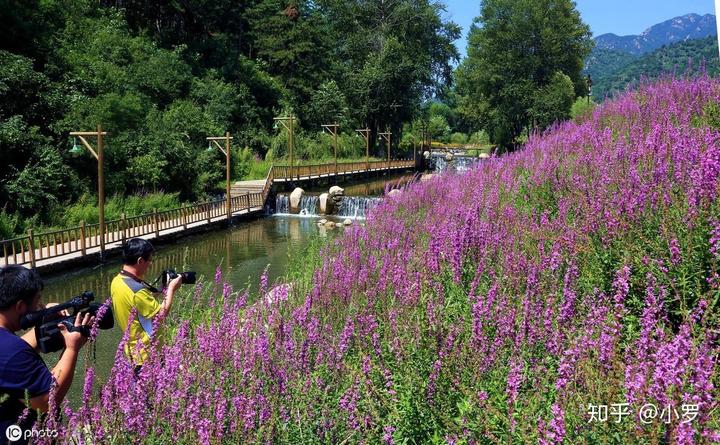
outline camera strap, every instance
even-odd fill
[[[161,291],[157,289],[157,288],[131,273],[124,270],[121,270],[119,273],[124,276],[126,276],[139,283],[146,287],[149,290],[153,293],[160,293]]]

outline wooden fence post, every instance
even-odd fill
[[[126,215],[124,212],[121,215],[120,227],[121,233],[122,246],[125,246],[126,242],[127,235],[126,232],[127,228]]]
[[[208,202],[207,205],[207,222],[210,223],[211,221],[211,211],[212,207],[211,202]]]
[[[155,235],[156,239],[159,238],[159,230],[158,217],[157,208],[154,208],[153,211],[153,220]]]
[[[183,229],[186,230],[187,230],[187,209],[185,208],[181,208],[183,225]]]
[[[29,243],[29,251],[31,267],[34,269],[36,266],[35,261],[34,242],[33,231],[32,229],[28,229]]]
[[[82,256],[86,256],[86,225],[85,221],[81,221],[81,252]]]

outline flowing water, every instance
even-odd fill
[[[431,169],[435,171],[435,173],[443,173],[449,171],[455,171],[459,172],[466,171],[472,167],[473,165],[481,160],[476,157],[460,155],[461,154],[454,154],[448,161],[444,152],[433,152],[430,161]]]

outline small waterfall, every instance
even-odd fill
[[[319,196],[305,195],[301,198],[299,215],[308,216],[317,216],[319,208]],[[290,214],[290,197],[286,194],[278,194],[276,198],[275,214]]]
[[[299,214],[302,215],[313,216],[317,216],[319,208],[319,196],[305,195],[301,198],[300,205],[300,210]]]
[[[277,194],[276,198],[275,213],[278,214],[288,214],[290,211],[290,201],[288,195],[281,194]]]
[[[435,173],[442,173],[448,171],[457,171],[459,172],[466,171],[471,168],[474,163],[478,162],[477,158],[462,156],[454,156],[451,161],[447,161],[444,154],[440,153],[433,153],[432,160],[434,164],[434,169]]]
[[[345,218],[365,218],[370,210],[381,202],[382,202],[382,198],[376,197],[363,197],[345,196],[341,202],[338,216]]]
[[[339,209],[336,213],[336,217],[347,218],[365,218],[370,209],[382,202],[382,197],[352,196],[344,196]],[[315,217],[319,216],[319,196],[313,195],[305,195],[301,198],[299,215]],[[276,197],[275,214],[290,214],[290,199],[288,194],[278,194]]]

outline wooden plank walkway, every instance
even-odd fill
[[[265,179],[260,180],[254,180],[240,181],[236,182],[231,185],[231,195],[234,196],[244,195],[248,193],[262,193],[266,183]]]
[[[365,162],[320,164],[299,166],[272,166],[265,180],[242,181],[232,184],[229,215],[225,199],[195,204],[181,208],[107,221],[105,233],[101,235],[99,224],[82,224],[77,227],[36,234],[30,231],[25,236],[1,241],[0,264],[9,265],[26,265],[37,268],[43,268],[91,256],[99,256],[121,248],[126,239],[137,237],[148,239],[157,239],[227,220],[235,216],[261,214],[273,183],[299,182],[312,179],[382,171],[403,170],[416,167],[414,160],[393,160]]]
[[[205,220],[198,222],[188,223],[186,227],[180,226],[162,230],[158,230],[157,234],[153,231],[144,235],[136,236],[139,238],[150,240],[162,238],[181,232],[203,226],[228,220],[225,215],[217,217],[213,217],[209,220]],[[36,268],[41,269],[54,264],[70,261],[83,257],[82,252],[75,252],[70,254],[62,255],[38,261],[36,261]],[[123,245],[123,239],[112,243],[105,244],[105,254],[121,249]],[[257,207],[247,210],[242,210],[233,213],[233,217],[238,216],[259,213],[263,211],[263,207]],[[100,247],[94,247],[86,250],[85,256],[100,255]]]

